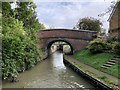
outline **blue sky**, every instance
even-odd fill
[[[36,8],[38,18],[41,23],[45,24],[46,28],[74,28],[72,27],[76,25],[76,24],[80,18],[89,17],[93,17],[99,19],[103,22],[103,28],[108,29],[108,24],[107,20],[109,16],[109,14],[105,15],[107,16],[102,17],[98,17],[98,13],[99,14],[105,11],[106,11],[110,4],[111,0],[104,0],[106,1],[102,0],[58,0],[60,1],[56,0],[34,0],[35,4],[36,2],[37,8],[37,10]]]

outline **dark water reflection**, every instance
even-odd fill
[[[54,52],[56,53],[52,54],[50,58],[44,61],[33,68],[32,69],[20,74],[18,78],[19,80],[19,82],[15,83],[3,82],[3,88],[93,88],[93,86],[86,81],[69,68],[64,65],[63,62],[63,54],[59,52]]]

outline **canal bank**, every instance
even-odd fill
[[[97,69],[91,67],[85,64],[78,61],[79,60],[74,59],[72,55],[64,55],[64,61],[65,65],[69,66],[71,68],[76,72],[82,76],[84,78],[88,80],[90,80],[88,81],[92,83],[96,86],[94,87],[98,87],[102,89],[100,90],[108,90],[106,89],[111,90],[119,90],[119,84],[118,79],[112,76],[97,70]]]

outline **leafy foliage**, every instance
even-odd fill
[[[24,21],[26,18],[28,19],[30,15],[26,15],[26,17],[22,16],[24,17],[18,19],[13,17],[15,16],[10,14],[12,13],[10,13],[12,10],[14,14],[15,13],[19,12],[19,14],[24,12],[25,11],[21,11],[21,8],[20,6],[19,10],[16,12],[10,8],[10,3],[3,3],[3,7],[2,8],[3,10],[2,15],[3,13],[2,21],[3,19],[2,26],[2,45],[3,43],[2,48],[2,73],[3,79],[17,78],[19,72],[23,72],[23,71],[32,67],[40,61],[43,54],[42,50],[41,50],[37,47],[38,41],[36,37],[35,38],[35,34],[40,28],[45,28],[43,27],[44,25],[40,23],[39,23],[37,19],[35,19],[36,21],[36,23],[32,22],[34,23],[33,25],[29,24],[28,24]],[[25,5],[30,8],[31,6],[25,4]],[[9,8],[6,8],[5,5],[8,5]],[[31,17],[33,14],[34,13],[31,13]],[[32,10],[31,8],[31,12],[33,12]],[[23,9],[26,10],[26,8]],[[9,11],[11,11],[10,12],[6,12]],[[24,6],[24,3],[22,3],[23,4]],[[27,28],[28,27],[30,28]],[[39,26],[39,29],[38,28]]]
[[[88,30],[96,31],[100,32],[102,23],[100,22],[101,21],[91,17],[87,17],[85,18],[80,19],[77,25],[75,26],[79,29]]]
[[[8,78],[9,77],[14,77],[12,76],[16,77],[18,75],[17,70],[17,65],[16,67],[17,59],[19,62],[19,58],[17,58],[21,55],[17,54],[22,52],[19,50],[22,50],[21,44],[21,42],[22,44],[21,39],[25,39],[23,37],[23,35],[21,31],[23,31],[22,23],[21,22],[17,22],[19,21],[12,18],[6,19],[3,18],[3,30],[2,45],[3,43],[2,47],[3,55],[2,53],[3,57],[2,55],[3,59],[2,57],[3,62],[2,69],[4,79]],[[10,22],[12,23],[9,23]]]
[[[96,39],[93,41],[91,41],[88,47],[89,51],[94,54],[96,53],[100,53],[106,51],[106,50],[110,50],[111,48],[110,44],[105,41],[101,39]]]
[[[17,2],[17,7],[15,9],[16,15],[15,13],[15,18],[21,21],[23,21],[23,26],[27,28],[33,28],[37,29],[37,30],[41,28],[41,29],[44,28],[45,28],[43,24],[39,23],[38,19],[37,18],[37,14],[35,10],[36,9],[36,5],[32,2]]]
[[[11,77],[18,75],[18,72],[24,71],[24,70],[32,67],[38,62],[40,58],[40,54],[37,49],[36,44],[33,40],[31,40],[30,36],[28,36],[26,35],[24,30],[23,27],[23,23],[13,18],[10,18],[9,20],[5,21],[4,19],[3,24],[3,36],[2,40],[3,39],[2,43],[3,43],[2,47],[3,51],[3,69],[2,67],[3,73],[3,77],[6,78],[10,77],[13,76]],[[5,27],[7,26],[5,25],[9,23],[10,26]],[[7,21],[11,21],[11,25],[9,22],[8,23],[7,22]]]
[[[0,13],[0,38],[2,34],[2,13]]]
[[[113,39],[104,40],[102,39],[98,39],[98,38],[94,40],[89,43],[88,48],[89,51],[94,54],[96,53],[109,52],[120,55],[120,42],[114,40],[113,42]]]
[[[2,2],[2,15],[7,17],[11,15],[13,15],[13,10],[11,8],[10,2]]]
[[[119,42],[115,44],[114,47],[114,52],[119,55],[120,55],[120,43]]]
[[[34,19],[35,17],[36,19],[36,16],[34,12],[35,12],[36,5],[32,2],[17,2],[17,8],[15,8],[16,15],[15,16],[17,19],[23,21],[25,27],[26,27],[32,24]]]

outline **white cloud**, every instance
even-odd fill
[[[34,0],[34,2],[108,2],[113,1],[113,0],[38,0]],[[114,0],[114,1],[116,1],[118,0]]]
[[[35,0],[37,7],[36,12],[37,10],[38,17],[40,22],[44,23],[47,27],[48,29],[48,27],[63,28],[73,28],[80,18],[87,17],[92,17],[97,18],[102,20],[104,25],[104,28],[108,29],[107,21],[108,17],[109,16],[100,17],[102,18],[98,17],[98,14],[102,13],[104,11],[108,8],[110,4],[110,0],[101,0],[101,3],[100,0],[90,0],[92,1],[86,0],[80,2],[79,0],[78,0],[79,2],[65,2],[67,3],[63,2],[38,2]]]

